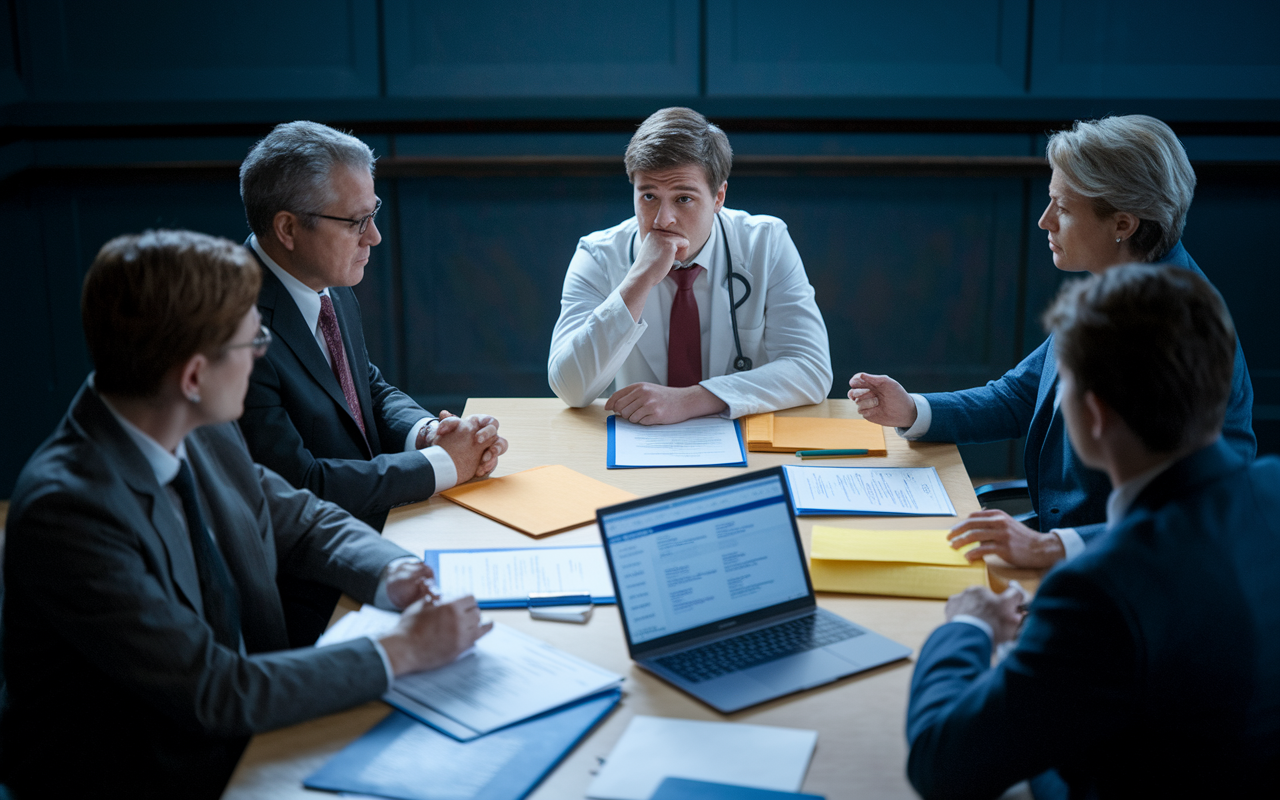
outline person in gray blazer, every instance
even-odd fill
[[[271,341],[255,307],[261,272],[249,251],[231,242],[185,231],[155,231],[114,239],[103,247],[85,278],[81,317],[95,368],[57,428],[30,459],[18,479],[8,520],[3,627],[7,704],[0,712],[0,777],[18,797],[86,794],[107,787],[141,796],[218,797],[251,735],[378,699],[398,675],[448,663],[485,633],[474,598],[439,604],[428,584],[430,568],[352,516],[253,462],[234,420],[240,416],[252,366]],[[391,634],[324,647],[290,650],[276,578],[285,574],[316,580],[389,610],[405,610]]]

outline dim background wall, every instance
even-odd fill
[[[1061,279],[1036,223],[1046,198],[1045,134],[1078,118],[1145,112],[1170,122],[1186,145],[1200,180],[1184,237],[1187,247],[1225,296],[1235,317],[1256,390],[1255,425],[1263,451],[1280,452],[1280,353],[1275,316],[1280,280],[1272,238],[1280,208],[1280,16],[1274,2],[939,0],[908,3],[729,0],[426,3],[406,0],[152,1],[0,0],[0,213],[4,389],[0,409],[0,497],[7,497],[20,466],[55,424],[90,368],[79,325],[79,283],[98,246],[116,234],[152,227],[188,227],[241,240],[246,234],[235,169],[250,145],[279,121],[310,118],[352,130],[379,154],[380,244],[359,289],[371,355],[389,377],[431,409],[460,410],[467,396],[548,396],[544,366],[565,268],[579,236],[632,214],[620,156],[635,125],[658,107],[693,105],[727,129],[736,152],[728,205],[784,218],[805,261],[831,336],[837,397],[854,371],[889,372],[914,391],[964,388],[998,376],[1043,340],[1037,319]],[[1020,474],[1020,442],[961,448],[974,475]]]

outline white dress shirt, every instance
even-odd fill
[[[312,332],[317,344],[327,363],[332,367],[332,356],[319,325],[322,296],[330,296],[328,287],[318,292],[312,289],[277,264],[262,248],[255,235],[251,235],[249,244],[262,261],[282,283],[297,306],[305,323]],[[415,449],[417,438],[424,427],[428,429],[427,446],[418,451],[431,463],[434,473],[436,494],[457,485],[457,469],[449,454],[442,448],[432,444],[438,421],[431,417],[424,417],[413,426],[406,437],[403,450],[407,451]]]

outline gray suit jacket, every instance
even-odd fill
[[[219,796],[250,735],[375,700],[385,688],[384,664],[367,638],[327,648],[289,650],[276,581],[277,572],[317,579],[371,602],[380,571],[390,560],[408,554],[334,506],[289,485],[276,474],[253,463],[235,423],[204,427],[187,436],[186,447],[206,513],[240,594],[245,654],[219,645],[205,620],[192,548],[177,507],[156,480],[150,466],[95,392],[85,385],[54,434],[37,450],[20,475],[12,501],[6,545],[3,632],[9,699],[0,721],[0,775],[19,796],[115,787],[158,796]]]

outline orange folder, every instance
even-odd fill
[[[538,537],[594,522],[596,509],[634,499],[635,495],[559,465],[532,468],[506,476],[465,483],[440,493],[444,497],[475,512],[534,537]]]
[[[870,456],[887,456],[883,426],[859,419],[848,419],[778,416],[771,412],[747,416],[745,420],[745,436],[748,450],[755,452],[795,452],[799,450],[838,449],[867,449]]]

